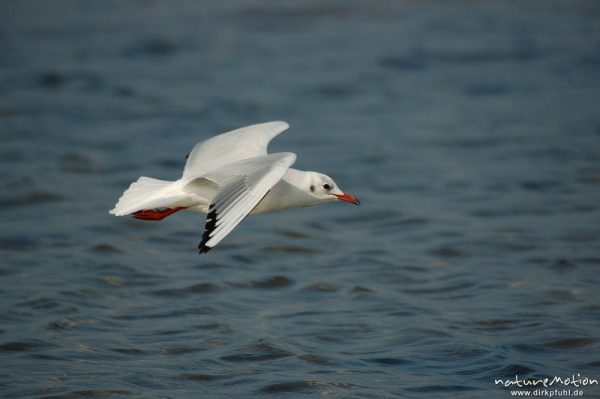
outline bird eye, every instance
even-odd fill
[[[332,187],[328,184],[324,184],[323,187],[325,190],[330,190],[331,188]]]

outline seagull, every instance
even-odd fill
[[[267,154],[267,146],[273,138],[289,128],[287,122],[275,121],[244,127],[218,135],[196,144],[188,156],[181,178],[175,181],[165,181],[143,176],[129,186],[109,213],[116,216],[131,215],[135,219],[158,221],[179,211],[184,210],[207,214],[204,233],[198,247],[199,253],[206,253],[221,241],[249,214],[257,214],[293,208],[304,207],[337,200],[360,206],[360,202],[355,196],[342,192],[330,177],[319,172],[303,171],[291,168],[297,156],[290,152]]]

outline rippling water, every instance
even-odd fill
[[[0,163],[0,294],[0,396],[25,398],[136,397],[310,397],[371,398],[510,397],[509,390],[495,385],[495,378],[535,378],[577,375],[600,379],[600,273],[600,9],[594,1],[370,2],[229,2],[219,5],[192,1],[156,2],[18,1],[0,5]],[[288,120],[292,128],[272,143],[271,150],[297,152],[297,168],[324,171],[363,202],[362,208],[336,204],[247,218],[219,247],[202,257],[195,252],[205,222],[200,216],[181,212],[159,223],[112,217],[107,213],[126,186],[141,174],[170,180],[179,177],[187,153],[196,142],[231,128],[274,119]],[[586,398],[600,395],[598,385],[584,388]]]

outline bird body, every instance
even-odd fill
[[[202,241],[199,246],[200,253],[207,252],[226,236],[248,215],[314,205],[323,202],[340,200],[359,205],[359,201],[354,197],[339,190],[331,178],[320,173],[303,171],[290,168],[296,159],[296,155],[288,152],[268,154],[267,147],[271,139],[289,127],[286,122],[269,122],[242,128],[213,137],[197,144],[190,153],[181,178],[175,181],[165,181],[142,176],[126,190],[110,213],[117,216],[132,215],[135,219],[160,220],[182,209],[208,214]]]

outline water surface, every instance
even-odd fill
[[[0,293],[0,391],[3,397],[34,398],[124,397],[173,398],[207,397],[450,398],[509,398],[509,391],[493,384],[495,378],[538,378],[578,374],[599,379],[600,155],[600,10],[594,1],[370,2],[230,2],[220,5],[192,1],[158,2],[18,1],[0,5],[0,137]],[[143,175],[164,179],[178,179],[190,148],[199,140],[247,124],[282,119],[292,126],[272,143],[271,150],[297,152],[297,168],[325,172],[364,203],[360,208],[338,203],[248,218],[212,252],[201,256],[195,252],[205,223],[197,214],[178,213],[159,223],[112,217],[106,213],[130,182]],[[600,395],[597,385],[584,390],[586,397]]]

